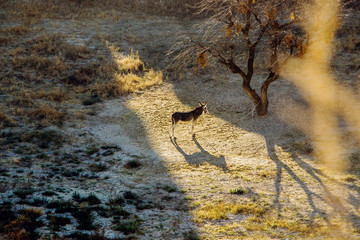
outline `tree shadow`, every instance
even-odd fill
[[[225,160],[225,156],[224,155],[216,156],[211,154],[203,148],[196,138],[196,134],[193,134],[192,139],[196,145],[200,152],[196,152],[191,154],[188,154],[178,145],[176,137],[172,138],[170,136],[170,140],[177,150],[177,151],[183,155],[186,161],[189,165],[198,167],[199,166],[205,163],[208,163],[222,169],[224,171],[228,171],[228,168]]]

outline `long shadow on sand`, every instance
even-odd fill
[[[196,96],[208,102],[209,111],[215,116],[224,120],[240,128],[263,136],[265,140],[267,153],[269,157],[274,163],[276,167],[276,175],[274,184],[275,190],[275,194],[273,202],[273,206],[280,212],[282,211],[281,199],[282,179],[286,172],[303,190],[306,195],[308,204],[312,210],[310,216],[313,220],[317,214],[321,216],[326,220],[328,217],[316,202],[315,199],[318,199],[332,208],[337,210],[339,214],[354,219],[333,193],[326,186],[321,179],[320,176],[327,178],[321,171],[311,166],[307,163],[299,156],[290,149],[279,129],[294,129],[289,125],[277,116],[270,113],[269,116],[252,118],[248,117],[244,120],[237,112],[232,112],[227,108],[217,108],[218,104],[223,102],[226,96],[233,94],[237,91],[239,96],[245,95],[240,86],[235,88],[226,89],[226,93],[220,90],[212,91],[207,93],[203,90],[208,88],[209,82],[202,82],[198,81],[193,89],[189,88],[184,91],[182,88],[183,83],[179,82],[173,82],[174,87],[176,94],[181,101],[185,104],[191,105],[195,100],[190,96]],[[324,192],[323,197],[317,193],[318,191],[311,190],[306,182],[287,164],[278,157],[275,150],[275,146],[280,146],[284,151],[288,151],[293,161],[321,186],[320,192]],[[186,156],[187,161],[191,162],[192,156],[188,156],[177,146],[178,151],[182,151],[183,155]],[[271,90],[270,97],[271,104],[277,104],[271,97]],[[223,94],[218,94],[218,92],[223,92]],[[274,90],[277,87],[272,86]],[[355,226],[357,224],[353,222]]]
[[[196,145],[200,152],[196,152],[191,154],[188,154],[178,145],[176,137],[174,138],[170,138],[170,140],[177,150],[177,151],[183,155],[185,159],[189,164],[189,165],[196,166],[196,167],[201,165],[205,163],[205,162],[218,167],[226,171],[228,170],[227,165],[225,160],[225,156],[221,155],[218,157],[214,155],[211,154],[202,147],[196,138],[196,134],[193,134],[192,139]]]

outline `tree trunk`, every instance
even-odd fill
[[[279,77],[278,75],[271,71],[268,77],[264,82],[262,85],[261,90],[261,95],[259,96],[254,89],[252,89],[250,85],[250,81],[244,80],[242,86],[244,90],[249,97],[253,102],[254,103],[256,112],[258,116],[262,116],[267,115],[268,111],[268,93],[267,93],[269,85]]]

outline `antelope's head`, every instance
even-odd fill
[[[205,102],[204,102],[199,101],[199,105],[202,107],[203,111],[207,114],[208,113],[207,106],[206,107],[207,103]]]

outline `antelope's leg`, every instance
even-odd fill
[[[195,121],[192,121],[191,128],[190,134],[191,133],[193,133]]]
[[[176,126],[176,123],[173,123],[172,128],[172,135],[174,138],[174,130]]]

